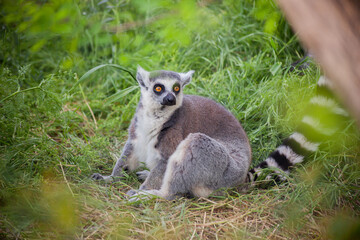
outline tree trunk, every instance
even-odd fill
[[[360,0],[277,0],[285,15],[300,39],[305,46],[315,58],[324,70],[326,76],[330,78],[334,84],[336,93],[343,101],[352,115],[357,119],[358,126],[360,127]]]

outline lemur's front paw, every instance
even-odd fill
[[[95,174],[92,174],[91,178],[95,180],[104,180],[104,178],[101,174],[97,173],[93,173]]]
[[[138,178],[139,179],[145,181],[148,176],[149,176],[150,172],[151,171],[145,170],[141,171],[136,172],[136,174]]]
[[[111,176],[104,176],[98,173],[94,173],[91,177],[93,179],[99,181],[105,181],[107,183],[116,182],[120,180],[117,176],[116,178],[110,175]]]

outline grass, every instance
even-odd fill
[[[139,96],[137,84],[129,74],[108,65],[88,75],[83,74],[105,64],[116,64],[134,73],[138,63],[147,70],[164,69],[179,71],[196,70],[194,78],[184,91],[188,94],[195,94],[212,98],[227,107],[240,121],[248,134],[253,151],[253,166],[263,160],[296,127],[297,121],[304,112],[309,98],[315,94],[316,81],[320,75],[319,67],[313,64],[301,74],[287,71],[291,64],[303,55],[299,43],[278,11],[269,1],[224,1],[220,2],[202,1],[183,1],[172,3],[168,1],[64,1],[28,2],[15,5],[6,1],[1,5],[0,83],[0,239],[243,239],[355,239],[359,231],[360,197],[359,132],[351,122],[333,139],[292,173],[288,182],[268,189],[255,188],[245,193],[230,188],[224,196],[213,196],[208,199],[179,199],[175,201],[151,200],[138,206],[127,203],[125,192],[131,188],[137,188],[140,183],[132,173],[121,182],[107,185],[94,182],[89,177],[94,172],[109,173],[127,138],[127,128],[134,113]]]

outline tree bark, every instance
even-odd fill
[[[360,0],[277,0],[280,7],[301,41],[314,57],[324,71],[334,84],[336,93],[347,107],[350,112],[356,119],[360,128]]]

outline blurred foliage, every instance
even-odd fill
[[[270,34],[279,33],[279,32],[284,30],[282,23],[286,22],[285,21],[278,7],[274,1],[272,0],[260,0],[255,2],[255,6],[253,14],[254,14],[255,18],[261,21],[264,21],[264,30],[265,32]]]
[[[64,44],[64,49],[71,51],[76,51],[77,40],[80,29],[76,27],[79,26],[84,25],[80,18],[76,7],[73,3],[73,1],[66,0],[54,1],[32,1],[22,0],[14,2],[5,0],[2,10],[3,14],[3,20],[7,25],[14,26],[19,34],[24,33],[27,38],[23,43],[24,49],[29,48],[33,52],[37,52],[49,41],[57,37],[61,39],[60,43]]]
[[[15,232],[25,238],[29,238],[33,239],[40,238],[65,238],[67,237],[72,238],[78,229],[79,225],[79,220],[77,214],[77,209],[75,200],[64,184],[48,183],[50,182],[44,180],[39,191],[29,190],[23,190],[16,194],[15,198],[7,199],[2,208],[2,212],[6,214],[6,220],[11,223],[14,227]],[[51,231],[51,235],[46,236],[42,233],[47,233]],[[30,230],[34,228],[34,232]]]
[[[0,230],[0,238],[81,238],[93,234],[93,238],[124,238],[128,233],[134,213],[120,212],[125,206],[114,205],[122,198],[121,192],[134,182],[134,176],[129,175],[119,190],[112,186],[99,189],[87,178],[95,171],[109,172],[127,136],[126,130],[136,107],[139,96],[136,83],[128,73],[108,66],[116,64],[133,73],[139,64],[148,70],[163,69],[178,71],[196,70],[195,80],[186,88],[187,93],[203,95],[215,99],[232,111],[243,124],[254,150],[254,163],[260,161],[280,142],[281,134],[285,135],[292,131],[305,103],[314,93],[314,84],[320,73],[314,64],[301,76],[288,72],[291,63],[299,58],[303,50],[273,1],[229,0],[220,1],[120,0],[2,0],[0,4]],[[348,145],[341,156],[329,146],[330,151],[320,153],[318,164],[324,173],[323,182],[330,182],[325,196],[332,200],[329,207],[338,206],[344,201],[347,205],[356,198],[359,171],[355,166],[357,157],[357,135],[344,130]],[[294,189],[291,202],[309,204],[323,185],[319,185],[311,194],[305,195],[307,185]],[[103,64],[110,64],[95,71],[79,82],[83,74]],[[108,219],[108,212],[120,211],[119,218]],[[352,221],[355,217],[345,218],[338,223],[334,219],[334,226],[342,226],[343,222]],[[109,234],[96,235],[94,229],[109,229]],[[102,209],[107,217],[98,218],[97,209]],[[104,227],[102,220],[111,222],[110,227]],[[351,235],[357,225],[348,228]],[[310,206],[320,208],[318,202]],[[304,198],[296,198],[298,192]]]

